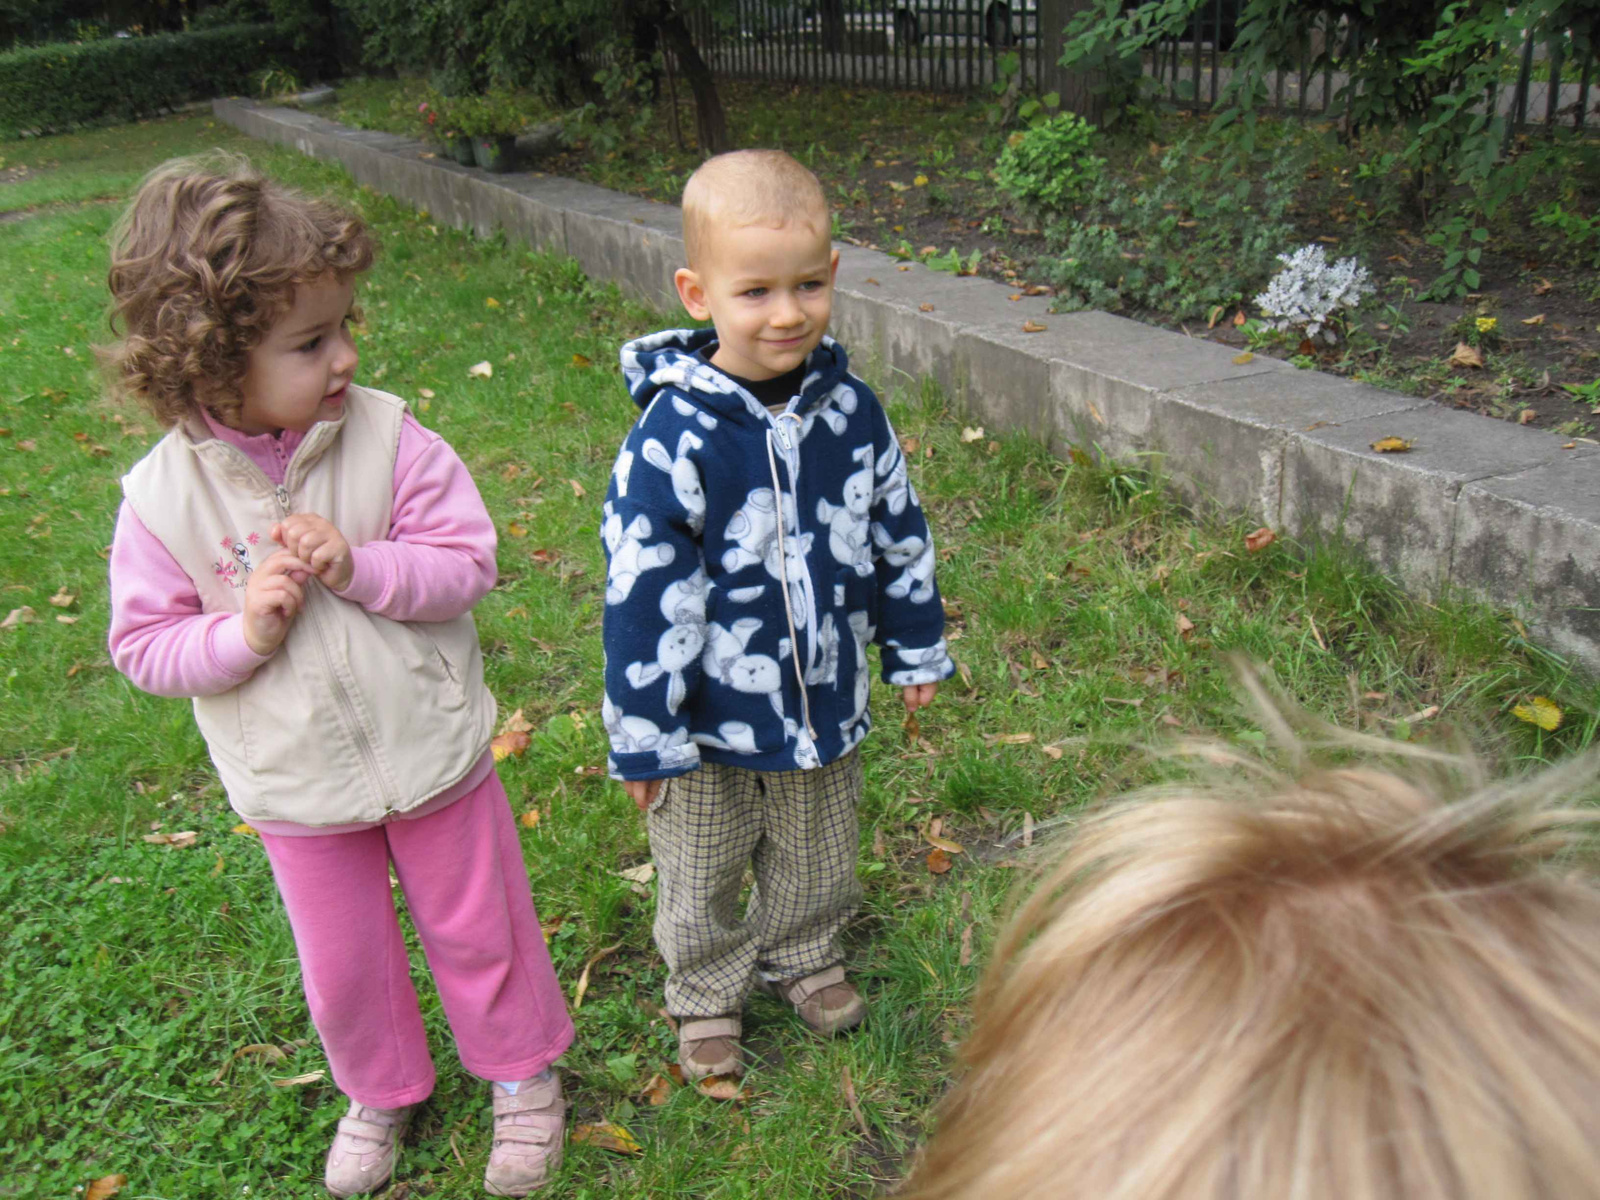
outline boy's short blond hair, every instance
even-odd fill
[[[966,1072],[943,1102],[935,1133],[898,1200],[1575,1200],[1600,1196],[1600,895],[1593,868],[1594,810],[1557,806],[1594,790],[1595,757],[1519,780],[1485,783],[1470,760],[1418,750],[1401,774],[1349,759],[1390,743],[1320,730],[1347,753],[1343,768],[1312,769],[1300,739],[1270,705],[1262,709],[1291,762],[1286,772],[1236,758],[1246,775],[1154,788],[1090,814],[999,936],[960,1058]],[[1225,746],[1195,746],[1214,762],[1234,757]]]
[[[688,179],[681,199],[686,258],[691,269],[698,267],[715,229],[762,224],[776,226],[799,221],[825,236],[831,228],[831,216],[822,187],[813,173],[785,152],[773,150],[741,150],[713,157],[701,165]]]
[[[292,306],[295,287],[332,276],[344,281],[369,269],[374,257],[373,240],[360,217],[326,200],[304,196],[265,177],[242,157],[220,153],[166,162],[148,174],[112,232],[108,283],[112,297],[111,326],[121,340],[100,352],[114,391],[139,399],[163,426],[171,426],[201,405],[229,426],[237,421],[248,353]]]

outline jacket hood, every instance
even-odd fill
[[[667,330],[632,340],[623,346],[620,356],[621,368],[630,393],[641,409],[647,409],[664,388],[673,388],[691,394],[715,413],[736,420],[746,417],[764,424],[768,415],[764,405],[727,375],[699,359],[699,353],[718,344],[715,328]],[[808,358],[798,411],[803,413],[818,404],[846,375],[849,363],[844,349],[826,334]]]

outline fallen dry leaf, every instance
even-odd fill
[[[291,1077],[271,1080],[272,1085],[279,1088],[287,1088],[301,1086],[322,1081],[326,1076],[326,1070],[320,1069]]]
[[[76,595],[67,591],[66,585],[62,585],[54,595],[50,597],[48,602],[53,606],[61,608],[68,608],[76,601]]]
[[[1032,743],[1035,739],[1035,735],[1029,732],[991,735],[984,739],[991,744],[1018,745]]]
[[[873,277],[866,277],[863,281],[864,283],[879,286],[881,286],[880,281]]]
[[[640,1098],[651,1106],[661,1106],[668,1102],[671,1096],[674,1084],[671,1078],[658,1072],[651,1077],[639,1094]]]
[[[1233,356],[1231,362],[1237,365],[1243,365],[1252,362],[1254,357],[1254,353],[1250,351],[1245,351]]]
[[[737,1102],[747,1100],[750,1094],[744,1086],[741,1077],[730,1075],[710,1076],[697,1082],[696,1089],[703,1095],[715,1100],[727,1102]]]
[[[1008,295],[1008,301],[1017,302],[1023,299],[1023,294],[1019,292]]]
[[[418,395],[423,399],[431,400],[436,396],[435,392],[431,389],[423,387],[418,389]]]
[[[1024,321],[1021,327],[1024,333],[1036,333],[1046,331],[1047,327],[1045,324],[1030,319]]]
[[[1031,811],[1025,811],[1023,820],[1022,833],[1022,846],[1026,848],[1032,846],[1034,831],[1034,819]]]
[[[36,441],[33,439],[22,439],[15,442],[15,448],[20,451],[31,452],[37,450]]]
[[[57,614],[55,619],[59,623],[68,625],[75,624],[81,619],[77,615]]]
[[[142,841],[156,845],[165,845],[175,848],[186,848],[192,846],[196,843],[198,836],[196,831],[185,830],[170,833],[160,832],[143,835]]]
[[[1252,553],[1257,552],[1271,545],[1276,539],[1276,534],[1271,528],[1263,526],[1245,535],[1246,550]]]
[[[575,1143],[586,1143],[608,1151],[629,1155],[642,1154],[642,1148],[634,1136],[625,1127],[613,1122],[579,1124],[571,1131],[570,1140]]]
[[[1179,613],[1176,618],[1176,627],[1181,639],[1187,640],[1195,628],[1194,623],[1183,614]]]
[[[1402,453],[1411,450],[1413,446],[1412,441],[1391,435],[1379,439],[1371,443],[1371,449],[1380,453]]]
[[[935,822],[931,822],[920,831],[929,845],[943,851],[948,854],[959,854],[964,852],[963,844],[941,836]]]
[[[541,811],[537,808],[531,808],[522,814],[519,819],[522,826],[529,829],[536,829],[541,819]]]
[[[501,308],[501,303],[496,298],[491,296],[486,298],[485,302],[485,306],[489,308]]]
[[[574,353],[571,358],[571,365],[575,368],[587,368],[592,366],[592,360],[588,357],[580,353]]]
[[[934,311],[935,306],[932,303],[924,302],[919,305],[919,311],[926,313]]]
[[[1529,703],[1512,707],[1512,715],[1525,722],[1533,724],[1542,729],[1551,732],[1559,728],[1562,723],[1564,715],[1562,709],[1546,696],[1533,696]]]
[[[849,1068],[846,1066],[841,1069],[841,1089],[854,1119],[863,1136],[870,1139],[871,1133],[860,1107],[858,1099]]]
[[[1541,277],[1532,290],[1532,294],[1536,296],[1542,296],[1550,293],[1553,289],[1553,284],[1547,279]]]
[[[575,479],[568,479],[567,481],[571,487],[576,498],[581,499],[585,497],[586,492],[583,486]]]
[[[497,736],[491,741],[491,749],[495,762],[500,762],[509,757],[520,756],[531,746],[531,736],[525,731],[511,731]]]
[[[1063,751],[1060,746],[1052,745],[1041,745],[1042,752],[1052,759],[1059,761],[1063,755]]]
[[[1531,317],[1522,320],[1521,323],[1525,325],[1535,326],[1544,324],[1545,320],[1545,315],[1541,313]]]
[[[0,629],[5,629],[17,627],[21,625],[35,623],[38,618],[32,606],[22,606],[12,610],[0,624]]]
[[[1528,409],[1521,412],[1518,417],[1518,425],[1526,425],[1537,419],[1538,413],[1534,410]]]
[[[964,660],[956,659],[954,661],[959,675],[968,690],[972,690],[974,686],[971,669]]]
[[[1048,285],[1032,285],[1025,289],[1027,295],[1032,297],[1052,295],[1054,290]]]
[[[983,427],[972,427],[964,427],[960,435],[962,443],[966,444],[981,440],[985,437],[985,431]]]
[[[235,834],[249,836],[259,836],[258,831],[247,823],[240,823],[232,827],[230,831]]]
[[[518,732],[532,733],[534,726],[524,718],[523,710],[519,707],[502,723],[499,733]]]
[[[514,521],[508,523],[507,527],[507,531],[509,535],[515,538],[523,538],[527,536],[528,532],[527,528],[518,522]]]
[[[947,873],[952,868],[952,859],[943,849],[933,848],[926,857],[926,865],[929,873],[937,875]]]
[[[915,743],[920,737],[920,723],[915,711],[907,712],[903,725],[903,729],[906,739],[910,743]]]
[[[84,1200],[108,1200],[117,1194],[128,1181],[128,1177],[124,1174],[112,1174],[95,1179],[88,1186],[84,1194]]]
[[[279,1046],[265,1043],[258,1043],[242,1046],[234,1051],[212,1077],[211,1082],[215,1084],[221,1083],[231,1069],[232,1065],[240,1058],[247,1055],[257,1055],[270,1062],[282,1061],[288,1056]]]
[[[960,948],[958,965],[964,967],[969,966],[972,959],[972,937],[973,925],[969,923],[964,927],[960,940]]]
[[[599,961],[620,949],[624,942],[619,941],[598,951],[586,961],[575,989],[572,1007],[574,1011],[580,1008],[589,987],[590,975],[592,969]]]
[[[1483,357],[1478,349],[1464,342],[1459,342],[1448,360],[1449,365],[1461,367],[1481,368],[1485,365]]]
[[[654,879],[656,872],[653,862],[648,861],[631,868],[616,872],[617,877],[639,884],[647,884]]]

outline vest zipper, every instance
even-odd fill
[[[784,534],[783,493],[771,452],[771,441],[776,441],[783,452],[790,485],[790,498],[796,520],[796,538],[801,537],[800,513],[797,477],[797,444],[791,439],[791,432],[782,419],[772,417],[769,412],[768,419],[772,426],[768,445],[769,463],[774,487],[781,576],[779,582],[790,634],[792,659],[801,700],[801,717],[807,733],[814,744],[818,736],[811,720],[807,680],[815,650],[815,637],[807,638],[807,666],[801,667],[800,632],[794,622],[789,593],[788,554]],[[800,555],[802,584],[810,606],[810,617],[815,621],[815,590],[804,555]],[[787,410],[783,417],[793,419],[798,429],[799,418]]]

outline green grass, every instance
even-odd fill
[[[1491,610],[1409,600],[1338,553],[1246,552],[1239,526],[1194,524],[1126,473],[1060,461],[1025,436],[962,442],[963,419],[924,381],[879,377],[939,538],[954,649],[968,675],[947,685],[908,748],[888,689],[874,696],[881,727],[867,742],[862,864],[868,903],[848,942],[875,1016],[857,1036],[821,1043],[767,999],[751,1003],[752,1100],[732,1108],[681,1091],[659,1109],[637,1098],[642,1083],[671,1059],[672,1039],[653,1011],[664,973],[648,937],[653,902],[614,874],[649,857],[641,821],[619,789],[589,771],[605,760],[599,705],[602,562],[595,530],[609,466],[634,413],[613,363],[621,339],[680,319],[640,309],[560,260],[499,241],[475,242],[354,186],[339,170],[256,144],[254,160],[294,185],[335,192],[367,213],[384,251],[364,291],[361,380],[408,397],[470,465],[501,531],[501,584],[477,609],[490,685],[506,714],[519,707],[537,729],[530,750],[502,768],[515,808],[542,812],[523,838],[533,889],[569,996],[589,956],[619,940],[623,948],[595,966],[566,1065],[576,1121],[620,1120],[644,1145],[636,1158],[573,1145],[552,1197],[800,1197],[872,1194],[922,1135],[998,911],[1017,874],[1002,843],[1024,816],[1061,819],[1107,788],[1151,776],[1130,746],[1179,726],[1249,738],[1230,695],[1221,652],[1240,648],[1268,663],[1294,698],[1332,717],[1418,738],[1465,726],[1505,765],[1554,757],[1593,741],[1600,697]],[[65,1196],[97,1175],[127,1173],[126,1197],[319,1197],[321,1156],[343,1103],[330,1084],[272,1085],[325,1066],[300,995],[291,939],[256,840],[235,832],[186,704],[140,695],[107,662],[105,554],[119,497],[117,479],[156,436],[148,417],[103,402],[90,347],[103,333],[105,239],[116,207],[73,204],[0,224],[0,614],[27,605],[39,618],[0,633],[0,1065],[0,1195]],[[401,1162],[412,1196],[475,1197],[487,1143],[486,1090],[456,1064],[437,1000],[425,985],[424,1004],[442,1074]],[[48,203],[117,197],[163,155],[243,142],[201,118],[186,117],[26,146],[72,181]],[[929,875],[917,826],[935,815],[970,849],[947,875]],[[1568,717],[1555,735],[1516,722],[1507,707],[1535,692],[1555,698]],[[174,850],[141,840],[153,827],[198,830],[196,846]],[[847,1067],[872,1136],[862,1136],[841,1096]],[[287,1050],[281,1062],[235,1051],[264,1043]],[[468,380],[468,366],[492,361],[492,380]],[[1406,726],[1401,719],[1435,704],[1440,716]],[[968,921],[977,954],[960,962]]]

